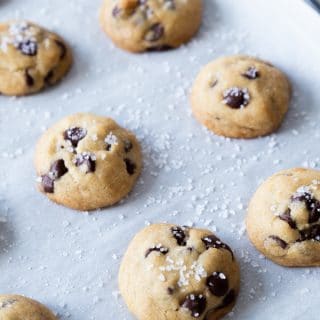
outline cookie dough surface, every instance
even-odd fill
[[[19,295],[0,295],[0,319],[3,320],[57,320],[53,313],[43,305],[36,301]]]
[[[208,230],[197,229],[167,224],[155,224],[145,228],[136,235],[130,244],[122,261],[119,273],[119,283],[120,291],[131,312],[140,320],[185,320],[198,319],[215,320],[220,318],[231,310],[234,305],[239,289],[239,268],[231,249]]]
[[[12,21],[4,23],[0,23],[0,93],[5,95],[20,96],[38,92],[46,86],[54,84],[64,76],[69,69],[72,62],[72,56],[71,51],[63,39],[56,34],[52,33],[33,23],[26,21]]]
[[[269,134],[275,131],[281,124],[284,117],[287,112],[291,94],[290,85],[285,75],[279,70],[267,62],[252,57],[238,55],[220,58],[210,63],[203,68],[197,76],[192,89],[191,96],[192,111],[197,120],[207,127],[210,130],[219,135],[235,138],[252,138]]]
[[[85,113],[80,113],[66,117],[47,130],[40,139],[37,145],[35,155],[35,165],[39,182],[39,189],[47,195],[51,200],[68,207],[80,210],[91,210],[109,206],[116,203],[127,195],[133,187],[140,173],[142,165],[142,157],[139,143],[134,135],[109,118]]]
[[[299,168],[295,168],[279,172],[272,176],[263,183],[257,190],[250,203],[246,220],[248,236],[257,249],[267,257],[277,263],[286,266],[320,266],[320,171]]]
[[[174,48],[188,41],[193,37],[200,27],[202,16],[202,0],[104,0],[100,15],[100,22],[103,29],[117,46],[129,51],[136,52],[159,50]]]

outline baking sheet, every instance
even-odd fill
[[[97,19],[100,0],[0,0],[0,19],[27,18],[58,32],[70,42],[74,51],[75,63],[71,71],[61,84],[37,95],[21,98],[0,97],[0,292],[25,294],[39,300],[49,306],[63,319],[89,320],[132,319],[118,294],[116,277],[121,257],[134,234],[146,224],[165,221],[210,228],[233,247],[241,265],[242,277],[241,293],[235,311],[229,316],[233,319],[318,319],[320,270],[315,268],[288,269],[275,265],[258,254],[251,246],[246,236],[243,222],[248,201],[261,181],[278,170],[295,166],[319,167],[320,71],[319,16],[301,0],[205,0],[205,21],[198,36],[186,46],[174,51],[133,55],[116,49],[100,30]],[[137,186],[127,199],[115,207],[91,214],[76,212],[51,203],[35,190],[35,174],[32,161],[35,143],[45,129],[63,116],[79,111],[88,111],[113,117],[121,124],[133,130],[142,142],[144,157],[144,170]],[[274,63],[288,74],[294,86],[294,96],[289,113],[280,131],[268,137],[248,141],[224,139],[207,132],[191,117],[188,99],[189,89],[200,67],[219,55],[242,53],[257,55]]]

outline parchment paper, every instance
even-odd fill
[[[210,228],[234,249],[241,266],[242,276],[241,294],[231,319],[308,319],[319,319],[319,298],[320,270],[316,268],[289,269],[278,266],[260,256],[248,241],[243,224],[247,203],[260,182],[276,171],[295,166],[319,167],[320,71],[320,17],[301,0],[205,0],[205,18],[201,31],[193,41],[180,49],[166,52],[135,55],[116,49],[101,31],[97,19],[100,0],[0,0],[0,21],[12,18],[23,18],[35,21],[61,34],[73,46],[75,61],[72,70],[60,84],[39,94],[22,98],[0,97],[0,292],[25,294],[43,302],[65,319],[87,320],[132,319],[118,294],[116,278],[120,260],[131,238],[146,224],[165,221]],[[51,203],[35,189],[35,174],[32,161],[35,143],[45,129],[63,116],[80,111],[88,111],[112,117],[136,133],[142,143],[145,163],[143,173],[136,188],[124,202],[114,207],[90,214],[76,212]],[[190,87],[201,66],[219,56],[236,53],[253,54],[272,62],[287,73],[294,87],[294,95],[289,113],[280,131],[268,137],[246,141],[225,139],[215,136],[204,129],[191,116],[188,96]]]

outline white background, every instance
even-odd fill
[[[147,223],[164,221],[206,227],[214,231],[234,249],[241,265],[242,275],[241,293],[232,319],[318,319],[320,273],[319,269],[289,269],[278,266],[260,256],[253,248],[245,235],[243,222],[248,201],[261,181],[276,171],[295,166],[319,167],[320,73],[320,17],[299,0],[229,0],[205,1],[205,20],[198,36],[185,47],[173,51],[135,55],[116,49],[100,30],[97,17],[101,0],[0,0],[0,17],[2,21],[12,18],[26,18],[39,23],[61,34],[73,47],[75,62],[71,72],[60,84],[40,94],[16,99],[0,96],[0,292],[25,294],[43,302],[65,319],[86,320],[132,319],[117,292],[117,273],[121,257],[133,235]],[[79,111],[89,111],[115,118],[118,122],[134,131],[142,142],[145,164],[141,179],[129,198],[119,205],[89,215],[73,211],[51,203],[35,189],[35,174],[32,161],[35,143],[45,128],[64,116]],[[274,63],[287,73],[294,87],[294,97],[287,117],[280,131],[269,137],[247,141],[218,138],[204,129],[191,117],[188,96],[191,84],[201,66],[219,56],[233,53],[245,53],[257,55]]]

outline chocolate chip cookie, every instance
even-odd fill
[[[3,320],[57,320],[53,313],[43,305],[36,301],[19,295],[0,295],[0,319]]]
[[[272,176],[263,183],[257,190],[250,203],[246,220],[248,236],[257,249],[267,257],[280,265],[289,266],[320,266],[320,171],[299,168],[295,168],[279,172]]]
[[[92,210],[115,204],[129,193],[133,187],[141,171],[142,161],[140,146],[135,136],[125,129],[121,127],[112,119],[85,113],[79,113],[64,118],[44,133],[37,145],[35,155],[35,164],[38,177],[39,189],[52,200],[68,207],[80,210]]]
[[[0,23],[0,93],[5,95],[18,96],[25,95],[37,92],[47,86],[54,84],[64,76],[71,66],[72,60],[72,56],[71,51],[62,38],[55,34],[33,23],[25,21],[13,21],[5,23]]]
[[[131,312],[140,320],[159,320],[196,319],[217,320],[230,311],[235,303],[239,288],[239,268],[233,253],[229,246],[223,242],[208,230],[197,229],[167,224],[155,224],[145,228],[136,235],[130,244],[120,266],[119,277],[119,283],[120,291]]]
[[[235,138],[252,138],[269,134],[273,132],[280,126],[287,111],[290,99],[291,91],[289,82],[285,75],[278,69],[267,62],[252,57],[236,55],[220,58],[206,65],[200,72],[195,81],[192,89],[191,98],[192,111],[197,120],[207,127],[210,130],[219,135]]]
[[[104,0],[100,15],[100,21],[103,29],[117,46],[126,50],[134,52],[161,50],[173,48],[177,47],[191,39],[199,29],[202,18],[202,0]]]

